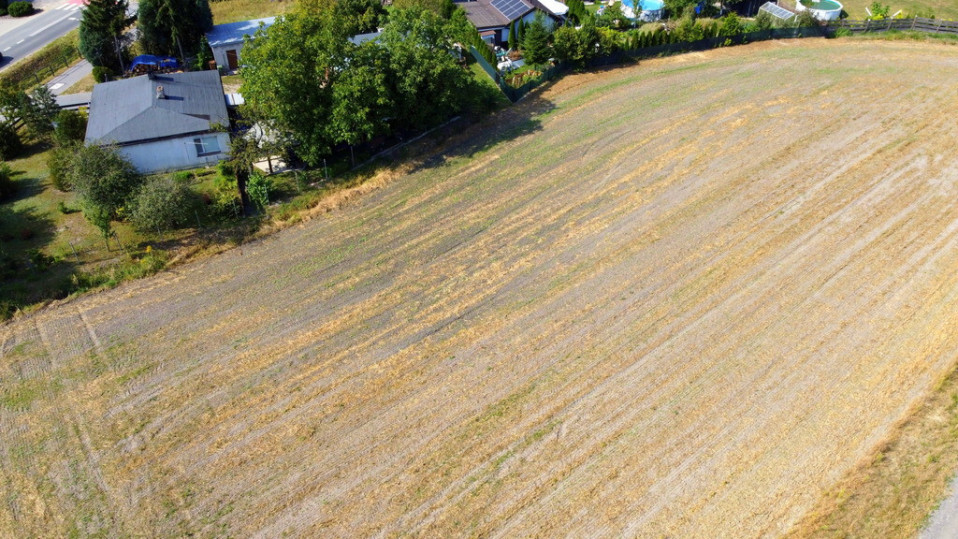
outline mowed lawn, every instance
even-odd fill
[[[890,10],[889,15],[894,15],[901,10],[904,16],[910,16],[920,13],[926,14],[930,11],[937,19],[952,20],[958,20],[958,4],[952,0],[881,0],[881,4],[889,6]],[[859,20],[869,16],[865,8],[871,6],[874,0],[839,0],[851,19]]]
[[[480,125],[461,129],[416,170],[309,222],[216,257],[48,309],[0,328],[0,535],[198,535],[347,537],[412,534],[432,537],[598,535],[696,537],[778,535],[800,520],[825,492],[886,439],[894,426],[958,361],[958,153],[958,102],[953,97],[958,48],[922,43],[805,40],[772,42],[643,62],[637,66],[569,76]]]

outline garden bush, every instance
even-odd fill
[[[113,70],[108,67],[104,66],[94,66],[92,70],[92,75],[94,79],[97,83],[110,81],[115,74]]]
[[[14,173],[8,164],[4,163],[0,163],[0,201],[4,201],[8,199],[16,193],[18,187],[13,177]]]
[[[84,140],[87,124],[87,116],[78,111],[66,110],[62,110],[57,115],[55,119],[54,139],[57,144],[62,146],[74,142],[80,142]]]
[[[23,152],[23,146],[18,131],[9,122],[0,122],[0,159],[7,160],[17,157]]]
[[[264,211],[269,202],[269,192],[272,186],[272,180],[255,171],[249,178],[247,185],[247,192],[250,200],[255,207],[260,211]]]
[[[755,24],[758,30],[768,30],[774,28],[774,20],[770,13],[761,10],[755,18]]]
[[[130,214],[130,218],[134,226],[140,231],[163,231],[185,226],[189,221],[190,207],[193,196],[189,188],[182,182],[177,181],[169,176],[157,176],[151,178],[141,186],[132,202],[132,210]]]
[[[23,1],[17,1],[8,5],[7,12],[11,17],[22,17],[30,15],[35,11],[31,3]]]
[[[72,164],[74,155],[78,147],[78,143],[72,143],[54,148],[47,156],[47,166],[51,182],[54,188],[64,192],[71,191],[73,187],[72,182]]]

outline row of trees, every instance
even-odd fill
[[[439,12],[416,5],[392,10],[378,40],[353,45],[348,38],[362,28],[362,20],[348,2],[329,0],[302,1],[298,9],[257,34],[256,38],[245,45],[242,93],[247,101],[246,115],[295,141],[297,154],[307,163],[315,166],[338,145],[356,145],[380,136],[417,131],[431,126],[472,105],[482,93],[473,77],[460,63],[457,46],[476,32],[457,8],[447,19]],[[443,11],[443,3],[438,3],[438,11]]]
[[[131,42],[128,30],[135,21],[142,53],[177,56],[185,63],[187,58],[201,52],[204,46],[204,34],[214,26],[208,0],[140,0],[137,15],[130,15],[127,0],[91,0],[83,12],[79,30],[79,47],[81,54],[99,71],[121,72],[126,68]]]
[[[599,18],[585,18],[584,23],[578,27],[567,25],[559,27],[543,38],[539,33],[548,29],[542,24],[531,24],[523,42],[524,55],[531,64],[539,65],[549,58],[581,68],[594,58],[615,53],[621,50],[631,50],[672,43],[691,42],[708,38],[723,37],[729,39],[744,33],[771,29],[776,26],[775,21],[768,13],[762,12],[752,21],[743,21],[732,11],[719,20],[695,19],[691,11],[687,11],[679,20],[651,32],[635,30],[616,31],[614,24],[601,27]],[[809,14],[803,11],[792,24],[796,26],[813,26],[819,23]]]

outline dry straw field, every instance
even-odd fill
[[[48,309],[0,327],[0,535],[178,535],[511,537],[538,536],[745,537],[781,535],[801,519],[829,489],[871,452],[958,361],[958,86],[958,47],[910,43],[806,40],[768,43],[644,62],[638,66],[570,76],[489,121],[450,138],[416,169],[315,220],[195,264]]]

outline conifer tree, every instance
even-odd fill
[[[535,19],[528,27],[524,34],[522,43],[524,55],[530,64],[535,65],[541,65],[545,63],[551,55],[549,43],[549,32],[545,25],[544,18],[541,13],[537,13]]]
[[[144,50],[151,54],[166,55],[179,55],[182,61],[188,53],[194,53],[199,47],[202,36],[214,26],[208,0],[141,0],[139,4],[138,27],[140,34],[140,42]]]
[[[125,28],[133,22],[136,18],[127,15],[128,4],[126,0],[91,0],[83,12],[79,30],[79,48],[82,55],[94,66],[108,67],[112,70],[119,71],[123,69],[122,58],[125,47],[123,36]]]

